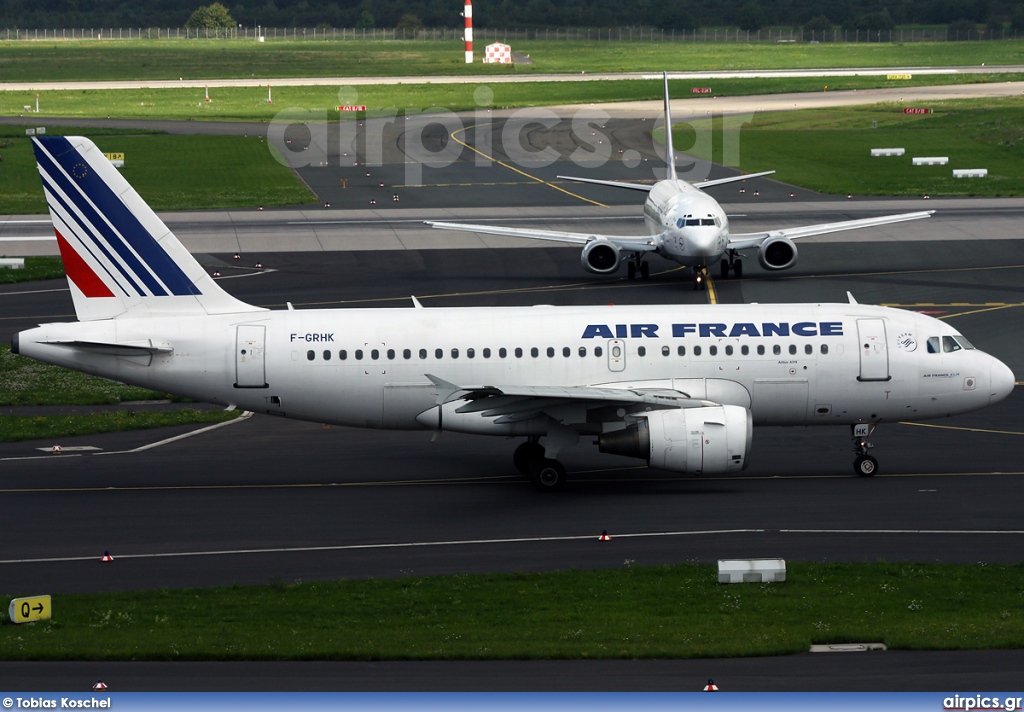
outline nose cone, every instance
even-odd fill
[[[1013,373],[1009,367],[997,359],[993,359],[990,381],[991,385],[991,395],[989,403],[993,404],[1006,398],[1014,388],[1015,384],[1015,378]]]
[[[701,228],[690,228],[687,237],[690,252],[695,256],[706,257],[717,255],[716,244],[718,233],[716,228],[705,227]]]

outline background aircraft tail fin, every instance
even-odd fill
[[[92,141],[83,137],[44,136],[33,139],[37,163],[78,319],[86,321],[124,316],[220,314],[263,310],[239,301],[220,288]]]
[[[663,72],[664,88],[665,137],[666,159],[667,171],[666,180],[677,180],[672,133],[672,125],[670,111],[670,98],[668,82],[667,71]]]

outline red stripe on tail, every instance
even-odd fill
[[[114,295],[106,285],[59,232],[55,228],[55,232],[66,273],[69,278],[87,298],[99,297],[114,297]]]

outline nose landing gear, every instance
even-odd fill
[[[853,425],[854,451],[857,455],[853,464],[854,470],[857,475],[863,477],[871,477],[878,473],[878,461],[867,453],[874,445],[868,441],[877,424],[862,423]]]
[[[707,278],[706,269],[702,267],[700,268],[694,267],[694,290],[704,290],[707,288],[706,281]]]

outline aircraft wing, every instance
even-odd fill
[[[704,189],[710,187],[760,177],[776,173],[774,170],[767,171],[751,174],[746,174],[717,179],[691,183],[695,188]]]
[[[584,245],[598,239],[608,240],[624,251],[641,252],[657,250],[658,236],[620,236],[543,230],[462,223],[456,223],[425,221],[425,224],[435,228],[532,239],[543,240]]]
[[[607,186],[631,189],[648,192],[652,189],[652,185],[636,183],[614,181],[595,179],[566,176],[559,175],[557,178],[561,179]]]
[[[898,214],[878,217],[782,229],[755,233],[731,234],[727,249],[738,250],[758,246],[765,240],[771,237],[785,237],[791,239],[795,239],[843,231],[889,224],[931,217],[935,210]]]
[[[645,410],[705,407],[716,405],[712,402],[693,398],[679,391],[664,389],[579,387],[521,386],[459,386],[427,373],[428,378],[437,386],[439,404],[456,400],[469,401],[457,408],[456,413],[480,413],[481,417],[499,418],[498,422],[511,422],[530,419],[547,412],[568,406],[577,406],[587,409],[614,406]]]

